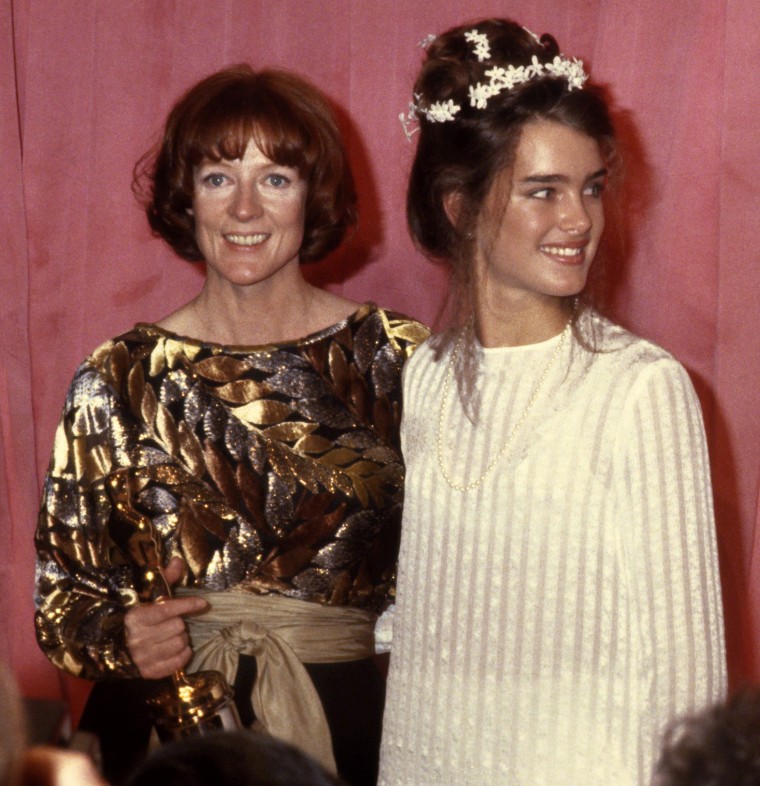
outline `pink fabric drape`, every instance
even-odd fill
[[[307,75],[338,103],[361,193],[361,228],[345,249],[310,272],[321,283],[354,299],[371,299],[428,321],[435,319],[445,286],[444,274],[414,251],[403,224],[404,185],[412,151],[396,118],[405,109],[421,53],[416,44],[427,35],[469,18],[505,13],[504,3],[424,0],[373,3],[345,0],[185,0],[110,2],[95,0],[0,0],[0,227],[0,314],[2,318],[0,369],[0,615],[0,659],[10,662],[28,695],[56,695],[62,688],[56,672],[38,653],[32,629],[33,535],[39,492],[66,386],[78,362],[100,342],[139,321],[159,318],[196,294],[202,272],[176,258],[151,235],[130,191],[132,165],[155,140],[171,101],[199,77],[234,62],[287,67]],[[733,683],[760,677],[760,510],[760,422],[754,389],[760,376],[760,252],[752,234],[760,208],[757,149],[760,132],[760,74],[754,59],[760,48],[760,11],[755,0],[595,0],[514,0],[507,11],[535,32],[552,31],[566,52],[584,58],[596,80],[608,84],[620,110],[623,135],[632,149],[627,234],[631,239],[624,268],[616,269],[613,317],[672,351],[689,368],[703,403],[711,453],[724,583],[730,665]]]

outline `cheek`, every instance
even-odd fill
[[[214,254],[215,237],[217,236],[218,232],[219,223],[214,221],[210,215],[206,207],[196,204],[192,214],[193,234],[195,242],[203,257],[208,261]]]
[[[597,236],[601,235],[605,227],[605,212],[602,202],[598,203],[589,211],[591,215],[594,229],[593,230]]]
[[[202,201],[195,201],[189,215],[193,217],[196,236],[206,231],[209,231],[219,224],[219,220],[217,214],[219,212],[214,210],[212,205]]]
[[[305,221],[305,202],[302,198],[285,207],[281,213],[282,221],[292,233],[303,234]]]
[[[293,229],[302,230],[305,222],[305,213],[304,206],[298,203],[290,212],[289,222]]]
[[[539,204],[530,206],[524,209],[516,210],[505,216],[502,229],[502,234],[507,240],[511,238],[513,243],[533,243],[541,240],[546,233],[553,227],[554,220]]]

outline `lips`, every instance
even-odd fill
[[[227,233],[223,235],[226,241],[234,245],[244,247],[250,247],[259,245],[265,241],[270,237],[269,233],[240,234],[236,233]]]

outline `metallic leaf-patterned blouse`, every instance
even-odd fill
[[[150,595],[144,580],[145,550],[152,548],[163,563],[174,553],[183,556],[189,567],[185,585],[214,591],[234,587],[262,594],[280,594],[308,601],[382,611],[393,592],[403,487],[403,467],[399,447],[401,365],[428,333],[421,324],[367,303],[344,321],[298,341],[261,347],[229,347],[187,339],[152,325],[141,325],[98,348],[79,368],[69,388],[46,479],[36,537],[38,555],[36,628],[41,648],[57,666],[85,678],[138,675],[124,643],[123,618],[127,607]]]

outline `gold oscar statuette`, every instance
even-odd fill
[[[238,729],[242,727],[233,699],[233,694],[223,675],[216,671],[203,671],[190,674],[181,669],[172,674],[172,683],[162,689],[148,701],[149,707],[159,739],[163,743],[194,735],[201,735],[216,731]],[[130,559],[140,568],[142,581],[139,589],[141,600],[148,602],[160,602],[172,597],[171,589],[163,577],[156,535],[152,521],[133,507],[132,500],[134,478],[128,468],[114,472],[109,480],[111,495],[122,522],[130,526],[127,542]]]

